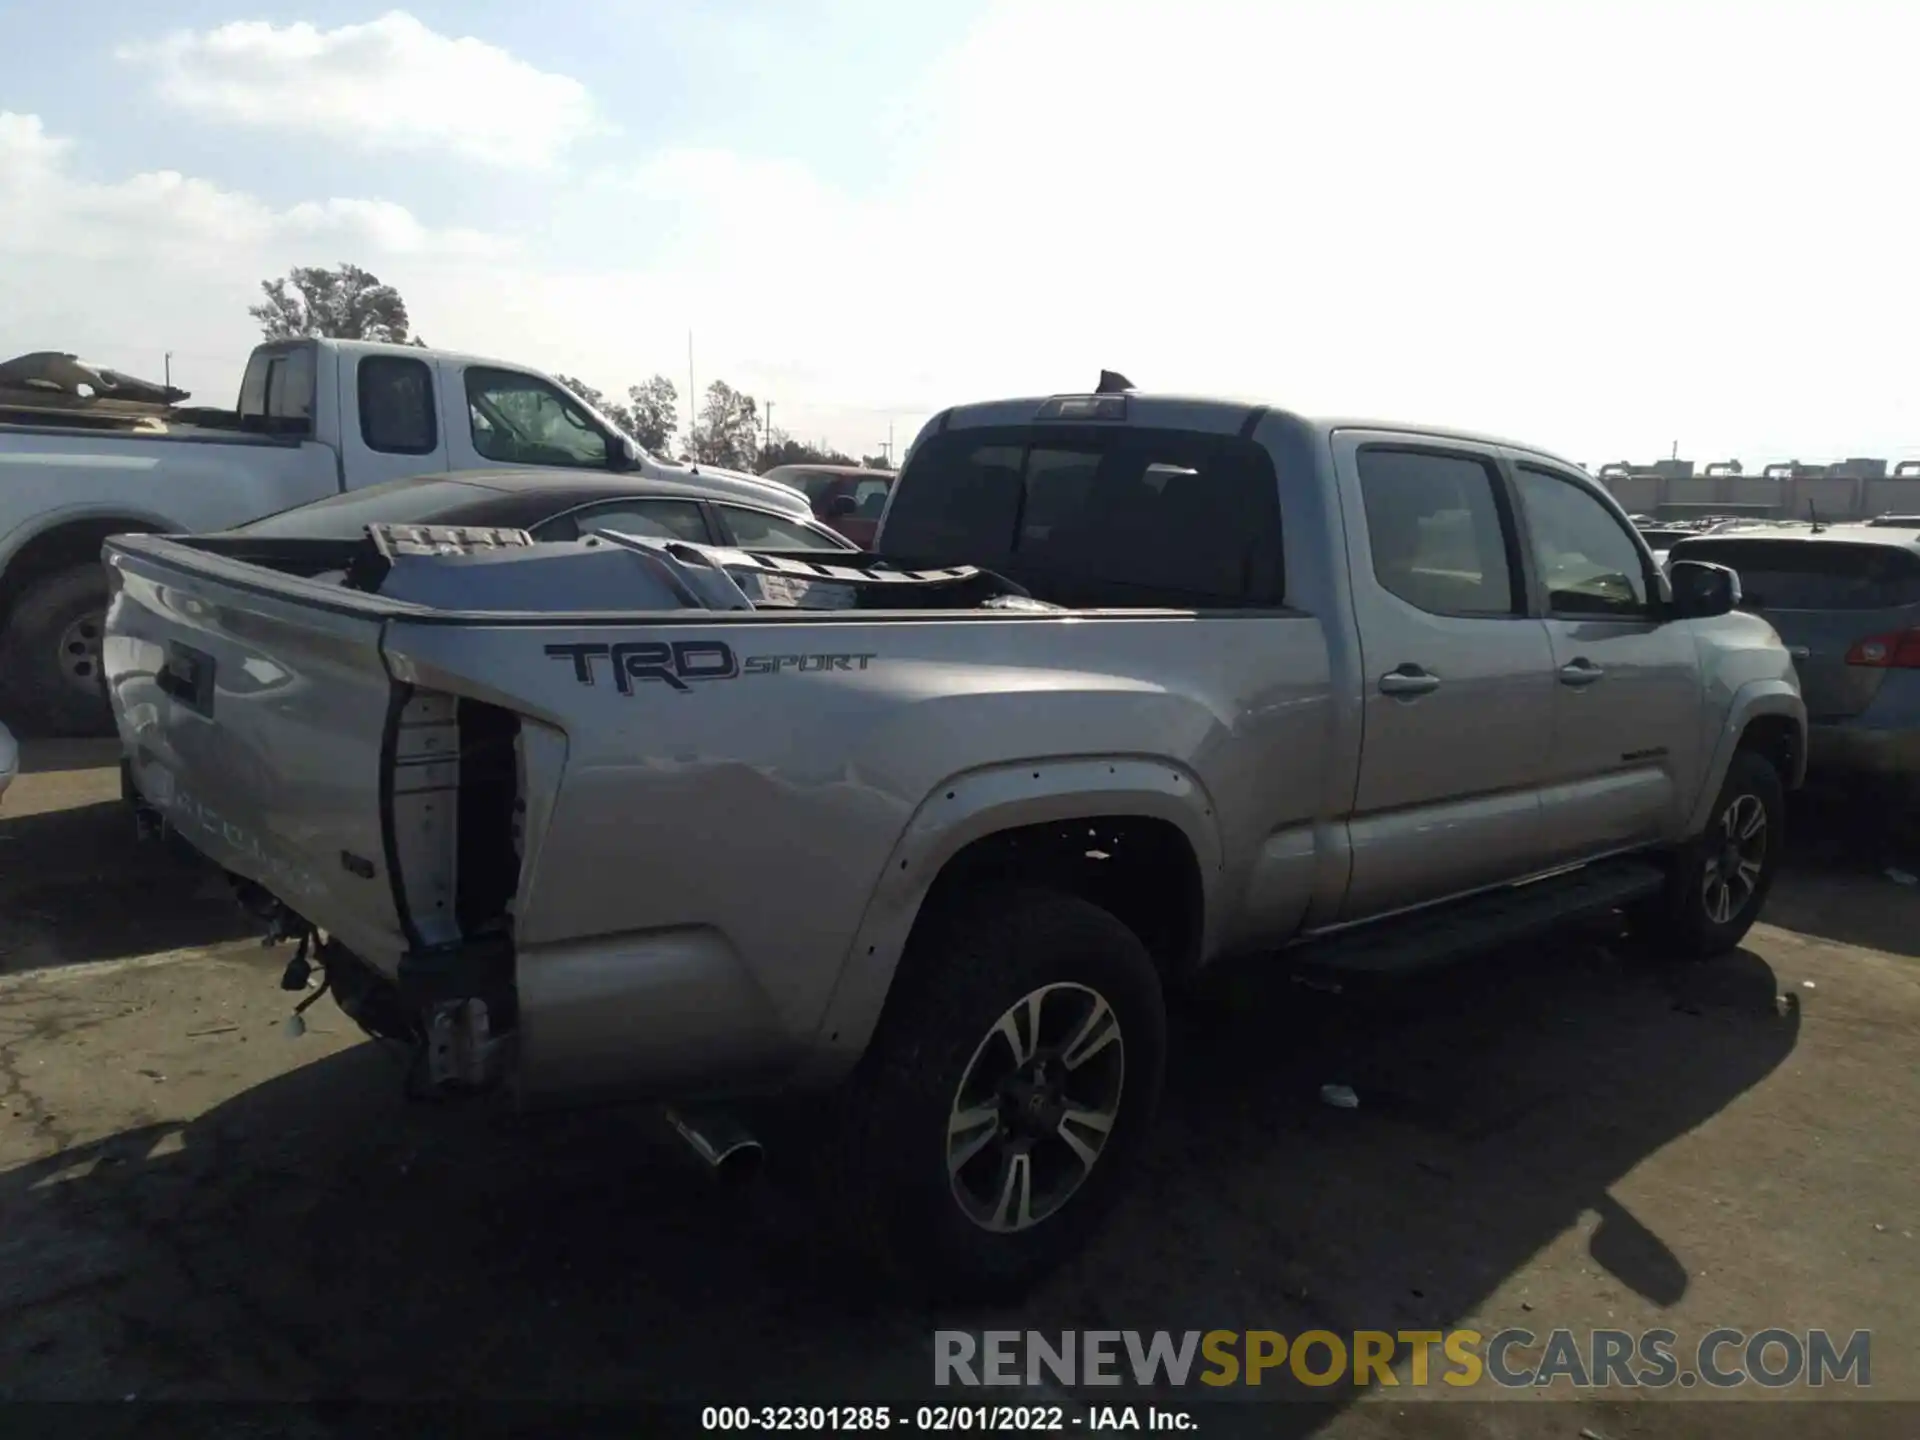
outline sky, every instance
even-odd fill
[[[399,288],[427,342],[575,375],[613,394],[657,372],[702,386],[720,378],[772,404],[775,427],[862,455],[954,402],[1089,389],[1104,366],[1156,391],[1245,396],[1298,410],[1491,430],[1597,465],[1680,454],[1700,462],[1920,455],[1920,190],[1912,182],[1920,131],[1909,71],[1920,46],[1920,5],[1859,3],[1300,0],[944,0],[919,6],[878,0],[561,0],[356,6],[324,0],[101,0],[65,9],[0,0],[0,356],[51,348],[156,379],[164,366],[203,403],[232,403],[263,279],[302,264],[358,263]]]

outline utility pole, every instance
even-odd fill
[[[764,418],[764,427],[763,450],[770,448],[771,442],[771,418],[774,407],[773,402],[767,401]]]
[[[893,468],[894,464],[893,454],[894,442],[894,424],[890,419],[886,452],[885,452],[889,470]]]

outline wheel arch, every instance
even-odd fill
[[[1752,680],[1738,689],[1715,741],[1713,754],[1691,814],[1687,834],[1699,835],[1711,820],[1713,807],[1734,755],[1743,749],[1761,752],[1780,771],[1783,788],[1793,790],[1803,784],[1807,760],[1807,726],[1804,702],[1790,682],[1778,679]]]
[[[1158,758],[1117,756],[1031,761],[990,767],[951,777],[928,793],[901,834],[872,893],[815,1036],[810,1069],[823,1082],[846,1073],[866,1050],[917,925],[937,907],[974,885],[1018,881],[1052,886],[1101,904],[1139,934],[1166,979],[1182,975],[1206,953],[1224,857],[1215,804],[1198,777],[1179,764]]]
[[[99,557],[100,547],[109,536],[122,533],[162,533],[174,527],[171,522],[154,512],[119,506],[92,506],[79,509],[68,509],[43,517],[10,537],[10,545],[0,562],[0,617],[5,615],[21,592],[40,579]]]

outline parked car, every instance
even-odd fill
[[[64,733],[111,733],[111,719],[100,684],[99,651],[107,582],[98,561],[102,539],[118,532],[186,533],[223,529],[304,502],[402,477],[461,470],[549,468],[559,472],[611,474],[690,485],[776,508],[811,513],[800,491],[757,477],[653,457],[555,380],[528,367],[420,347],[316,339],[261,344],[248,361],[233,411],[167,403],[179,394],[46,354],[6,368],[7,388],[0,389],[0,622],[0,715],[23,725]],[[77,394],[90,375],[103,395]],[[161,399],[114,399],[128,393]]]
[[[870,557],[831,567],[614,537],[452,554],[377,530],[364,542],[115,537],[106,657],[136,802],[235,875],[283,934],[302,937],[289,981],[316,959],[348,1015],[415,1050],[415,1087],[434,1093],[502,1084],[527,1104],[638,1094],[676,1102],[680,1129],[709,1160],[751,1149],[736,1101],[831,1090],[811,1139],[836,1184],[831,1217],[889,1273],[939,1291],[1011,1291],[1031,1281],[1092,1232],[1149,1130],[1167,1054],[1163,988],[1230,956],[1325,975],[1394,976],[1617,905],[1667,954],[1707,955],[1736,945],[1761,909],[1780,857],[1783,796],[1803,775],[1806,717],[1785,648],[1721,566],[1675,562],[1669,581],[1607,493],[1548,453],[1458,434],[1319,421],[1244,403],[1099,393],[960,406],[931,421],[910,450]]]
[[[797,464],[777,467],[764,477],[797,487],[806,494],[816,517],[864,548],[872,543],[894,479],[893,473],[854,466]]]
[[[1688,539],[1672,549],[1671,560],[1705,561],[1733,568],[1740,576],[1744,607],[1765,618],[1782,636],[1794,661],[1808,711],[1811,770],[1817,779],[1895,787],[1884,799],[1891,807],[1920,801],[1920,520],[1907,525],[1859,524],[1722,533]]]
[[[235,528],[227,535],[260,539],[358,540],[370,524],[415,524],[525,529],[541,540],[569,540],[605,529],[710,544],[778,550],[854,551],[853,543],[809,517],[742,499],[723,498],[697,487],[618,476],[566,476],[547,471],[494,470],[397,480],[313,502]]]
[[[18,772],[19,757],[17,745],[12,735],[4,724],[0,724],[0,796],[3,796]]]

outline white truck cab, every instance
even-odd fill
[[[101,543],[115,533],[193,533],[224,529],[347,490],[416,475],[495,468],[609,471],[692,486],[808,517],[812,508],[801,490],[774,480],[653,456],[551,376],[524,365],[417,346],[313,338],[264,343],[252,351],[232,411],[81,395],[53,387],[0,389],[0,722],[59,733],[107,733],[112,723],[98,682],[107,586],[99,561]],[[56,374],[87,373],[68,364]]]

